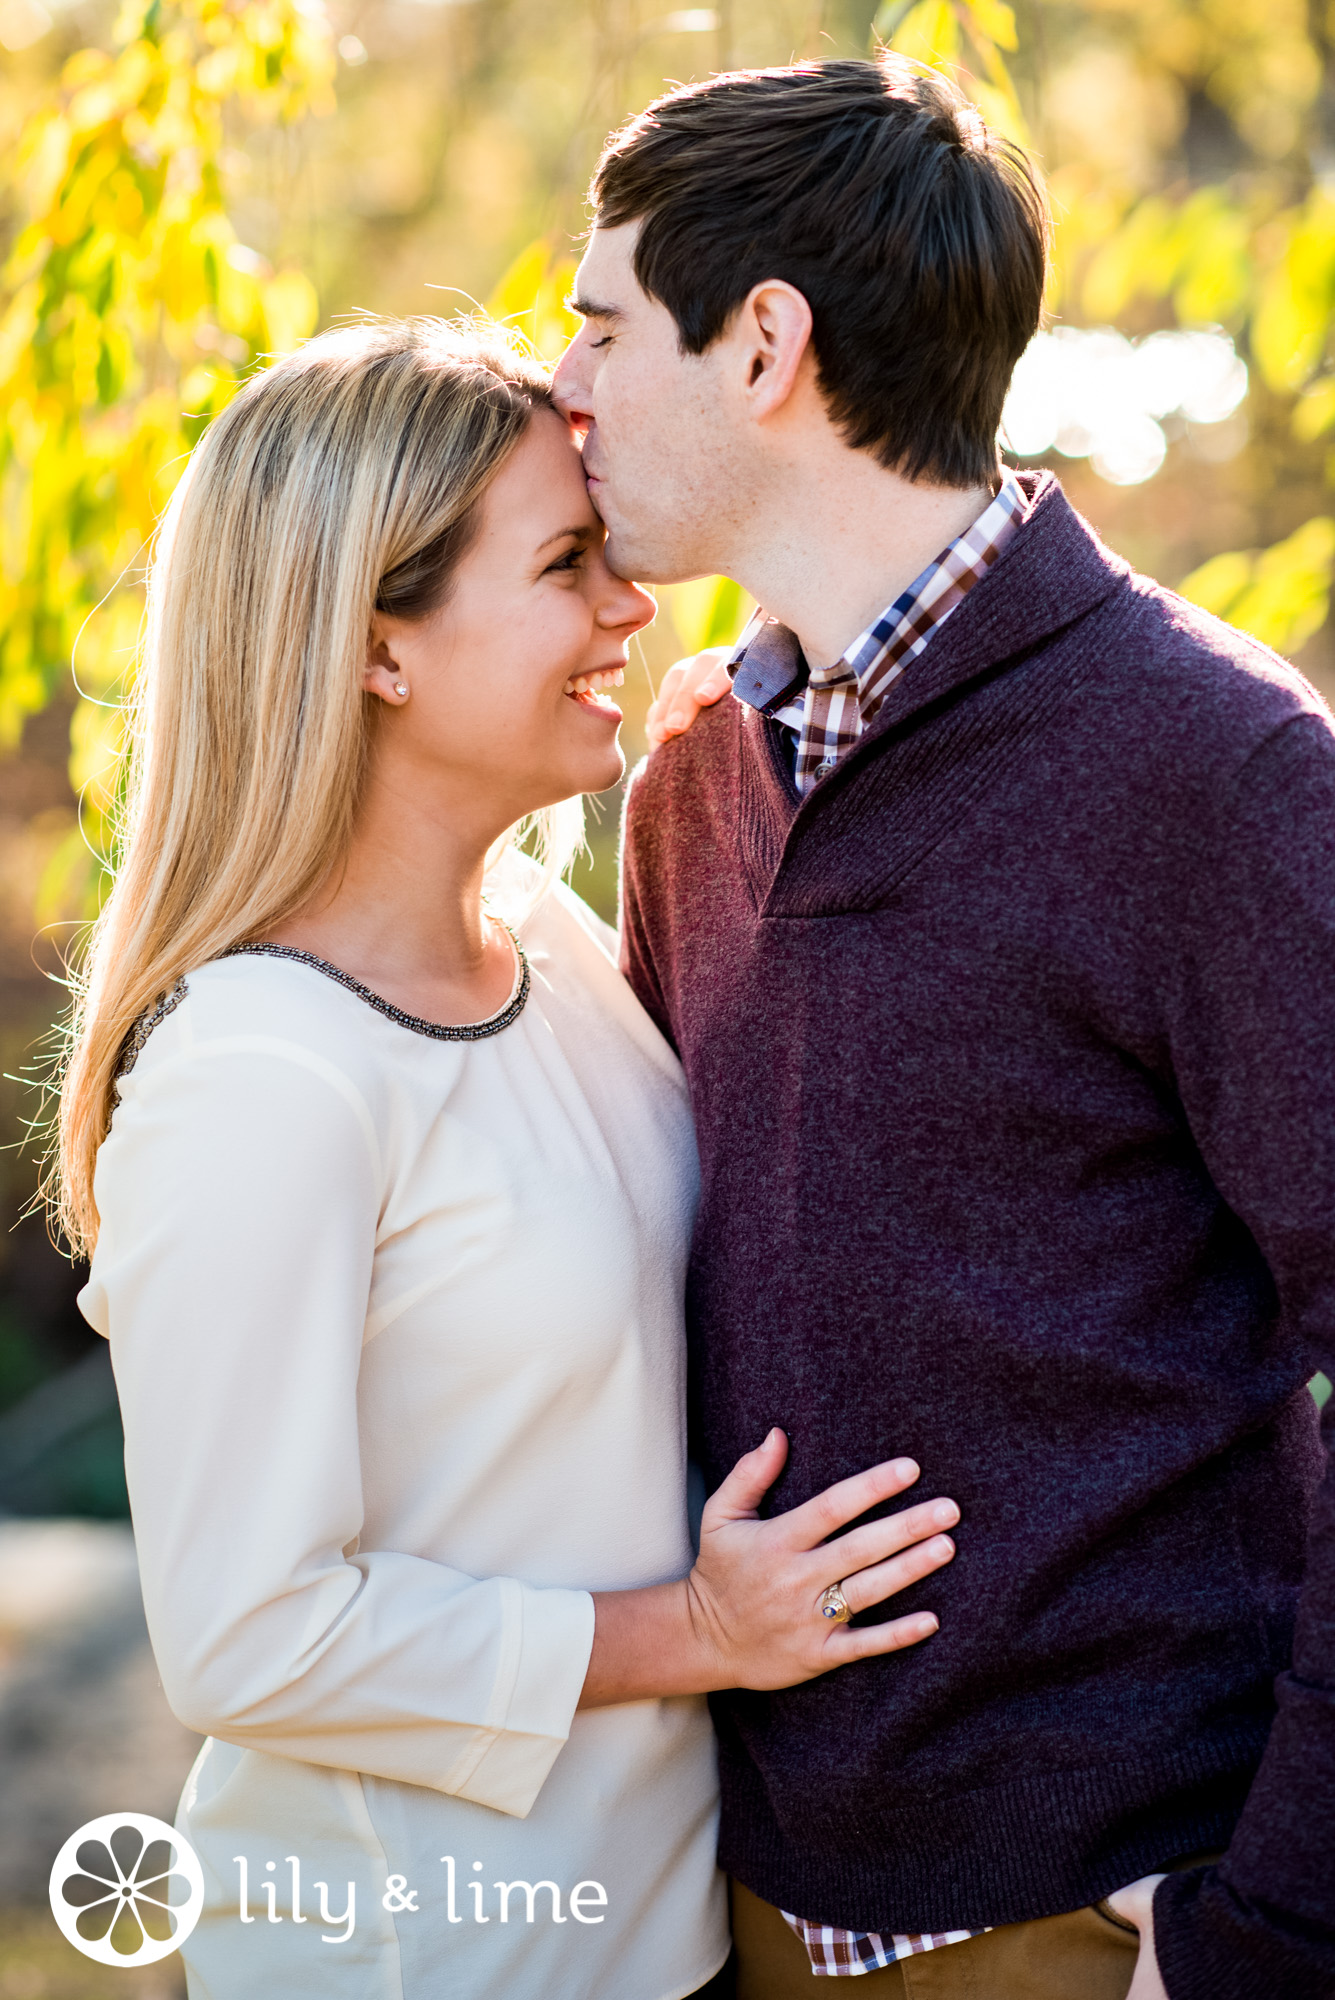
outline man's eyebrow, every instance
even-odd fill
[[[613,305],[600,303],[583,295],[569,295],[564,302],[567,308],[581,318],[601,320],[611,322],[624,319],[626,315],[623,308]]]

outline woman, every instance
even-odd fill
[[[685,1522],[681,1295],[697,1167],[677,1062],[618,977],[607,933],[555,877],[572,844],[568,801],[618,778],[617,710],[603,698],[652,602],[608,571],[575,446],[537,371],[495,336],[419,321],[329,334],[251,382],[203,438],[172,507],[154,568],[122,868],[91,949],[62,1100],[61,1189],[66,1227],[94,1252],[83,1310],[112,1345],[149,1628],[170,1705],[208,1738],[186,1784],[178,1821],[206,1872],[206,1912],[184,1949],[191,1995],[496,1995],[515,2000],[676,2000],[712,1979],[729,1948],[714,1843],[710,1688],[782,1686],[927,1636],[930,1615],[848,1630],[839,1622],[949,1559],[947,1501],[825,1538],[917,1477],[910,1461],[881,1466],[770,1522],[757,1516],[786,1450],[776,1430],[711,1499],[694,1566]],[[548,875],[504,846],[511,829],[543,814]]]

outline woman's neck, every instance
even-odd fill
[[[483,1019],[504,1006],[515,977],[514,949],[505,931],[483,913],[482,886],[487,853],[503,828],[467,824],[464,817],[408,786],[397,787],[372,768],[343,865],[305,907],[267,933],[271,941],[307,950],[344,970],[391,1003],[425,1019],[453,1024]]]

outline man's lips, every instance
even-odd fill
[[[603,481],[596,475],[586,473],[586,489],[591,503],[600,520],[606,524],[606,518],[603,512],[601,500],[601,492]]]

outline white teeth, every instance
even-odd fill
[[[580,694],[588,692],[596,692],[611,686],[619,686],[624,684],[624,670],[620,668],[595,671],[591,674],[573,677],[566,682],[564,691],[568,694]]]

